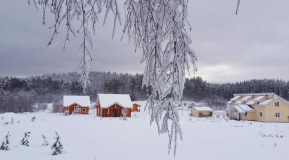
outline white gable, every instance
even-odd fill
[[[102,108],[107,108],[114,104],[117,104],[123,107],[128,108],[132,108],[132,102],[130,96],[127,94],[98,94],[98,101],[100,104]]]
[[[90,105],[90,100],[89,96],[63,96],[63,106],[69,106],[75,103],[80,104],[78,105],[89,107]]]

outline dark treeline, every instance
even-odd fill
[[[60,101],[64,95],[84,95],[82,86],[79,80],[80,75],[74,71],[73,73],[61,74],[50,74],[41,76],[24,78],[10,77],[0,77],[0,112],[21,112],[32,111],[33,104],[38,103],[54,103]],[[147,97],[147,89],[142,87],[142,83],[143,75],[139,74],[134,75],[126,74],[119,74],[108,72],[90,72],[89,77],[90,85],[86,89],[85,95],[89,95],[94,102],[98,93],[115,93],[130,94],[132,100],[145,100]]]
[[[188,79],[186,80],[184,92],[184,99],[192,99],[196,101],[210,100],[214,99],[216,100],[218,99],[222,100],[227,101],[233,97],[233,94],[238,93],[256,93],[273,92],[288,100],[289,100],[289,82],[288,82],[281,80],[268,79],[258,80],[252,80],[233,83],[227,83],[221,84],[213,83],[209,83],[203,80],[199,77],[194,77],[196,78]]]
[[[33,104],[38,103],[54,103],[60,101],[64,95],[83,95],[83,89],[79,81],[80,74],[75,73],[59,74],[50,74],[41,76],[24,78],[10,77],[0,77],[0,112],[21,112],[32,111]],[[203,80],[199,77],[188,79],[186,79],[183,100],[204,101],[210,105],[217,104],[225,106],[226,101],[232,97],[234,93],[250,93],[273,92],[288,100],[289,98],[288,91],[289,93],[289,83],[281,80],[266,79],[262,80],[253,80],[234,83],[227,83],[223,84],[209,83]],[[120,74],[108,72],[90,72],[89,76],[90,84],[86,91],[85,95],[89,95],[94,102],[98,93],[113,93],[130,94],[132,100],[143,100],[147,99],[147,89],[142,87],[142,83],[143,75],[139,74],[134,75],[126,74]]]

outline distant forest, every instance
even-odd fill
[[[42,76],[36,76],[24,78],[14,77],[0,77],[0,112],[23,112],[32,111],[33,104],[38,103],[55,103],[60,101],[64,95],[89,95],[92,101],[95,101],[98,93],[130,94],[132,100],[146,100],[149,91],[149,88],[142,87],[142,83],[143,75],[141,74],[132,75],[128,74],[120,74],[108,72],[90,72],[89,76],[90,84],[86,89],[86,94],[83,93],[83,89],[79,81],[80,75],[74,71],[73,73],[61,74],[46,74]],[[288,100],[289,100],[289,81],[278,80],[272,79],[254,80],[223,84],[207,82],[200,77],[193,77],[195,78],[186,79],[184,92],[183,93],[183,100],[189,100],[199,102],[204,102],[210,105],[217,105],[225,107],[227,101],[232,98],[234,93],[250,93],[273,92]]]

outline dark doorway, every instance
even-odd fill
[[[116,109],[114,109],[113,113],[114,111],[114,117],[118,117],[118,110]]]

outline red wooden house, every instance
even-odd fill
[[[102,117],[121,117],[125,115],[127,117],[131,117],[131,111],[133,106],[129,95],[127,94],[98,94],[98,97],[96,103],[96,115]]]
[[[90,103],[90,99],[89,96],[63,96],[63,102],[64,112],[67,112],[69,114],[73,114],[71,113],[78,114],[88,114],[89,112]]]

